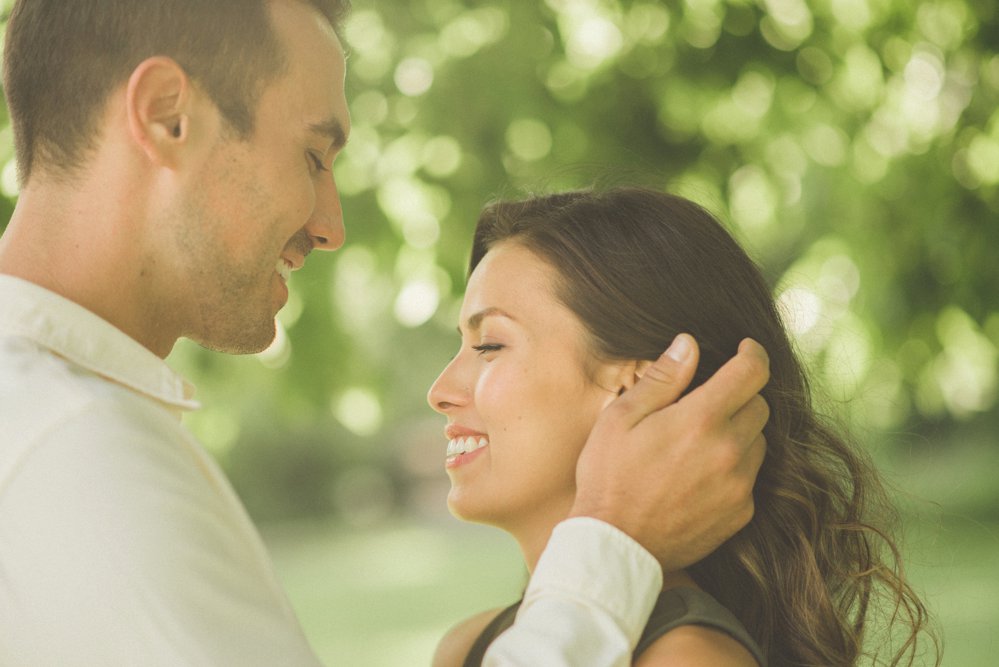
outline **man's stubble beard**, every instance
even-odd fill
[[[187,221],[198,220],[195,224],[176,225],[175,246],[185,260],[186,270],[187,298],[194,301],[190,310],[193,319],[184,335],[209,350],[230,354],[253,354],[266,349],[274,340],[276,332],[273,280],[277,280],[273,260],[253,262],[250,266],[237,264],[232,261],[229,253],[218,241],[219,235],[211,233],[221,227],[216,222],[198,214],[204,210],[187,210],[185,214]],[[263,257],[266,253],[260,252],[253,255]]]

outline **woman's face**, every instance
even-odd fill
[[[575,495],[575,463],[598,414],[619,393],[623,364],[596,363],[588,351],[581,321],[552,295],[555,270],[533,253],[517,243],[505,242],[492,247],[470,276],[460,314],[461,348],[430,389],[428,399],[432,407],[448,417],[446,468],[452,484],[447,503],[452,513],[463,519],[495,525],[512,532],[547,531],[567,514]]]

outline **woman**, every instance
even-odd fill
[[[885,496],[872,466],[812,410],[808,386],[767,287],[757,268],[721,225],[699,206],[681,198],[634,187],[601,192],[583,191],[490,205],[481,215],[474,238],[467,289],[460,316],[461,349],[429,391],[430,405],[448,417],[449,508],[459,518],[501,527],[517,539],[529,570],[534,566],[552,530],[573,504],[575,462],[599,411],[631,385],[679,332],[691,333],[700,346],[700,365],[692,387],[702,382],[731,357],[744,337],[761,342],[771,358],[771,381],[762,393],[772,412],[765,431],[768,452],[755,488],[756,515],[747,527],[706,558],[684,571],[665,574],[664,591],[634,655],[634,665],[733,666],[854,665],[860,657],[894,647],[877,658],[890,664],[912,664],[927,623],[926,610],[903,577],[895,543],[884,524]],[[476,615],[455,627],[440,643],[434,665],[478,665],[487,644],[511,622],[517,605]],[[881,619],[891,619],[886,627],[870,627]]]

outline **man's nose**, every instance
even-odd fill
[[[305,230],[313,242],[315,249],[320,250],[332,251],[341,247],[345,239],[345,230],[341,202],[336,184],[331,174],[329,178],[317,189],[315,210],[305,226]]]

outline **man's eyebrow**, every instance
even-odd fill
[[[347,137],[342,123],[336,117],[323,122],[311,124],[309,129],[312,133],[330,138],[332,142],[332,148],[339,151],[346,143]]]
[[[473,314],[467,318],[465,325],[467,330],[477,330],[480,326],[482,321],[486,318],[492,316],[501,316],[516,321],[514,317],[507,312],[497,307],[488,307]],[[461,332],[460,325],[458,329],[459,335]]]

